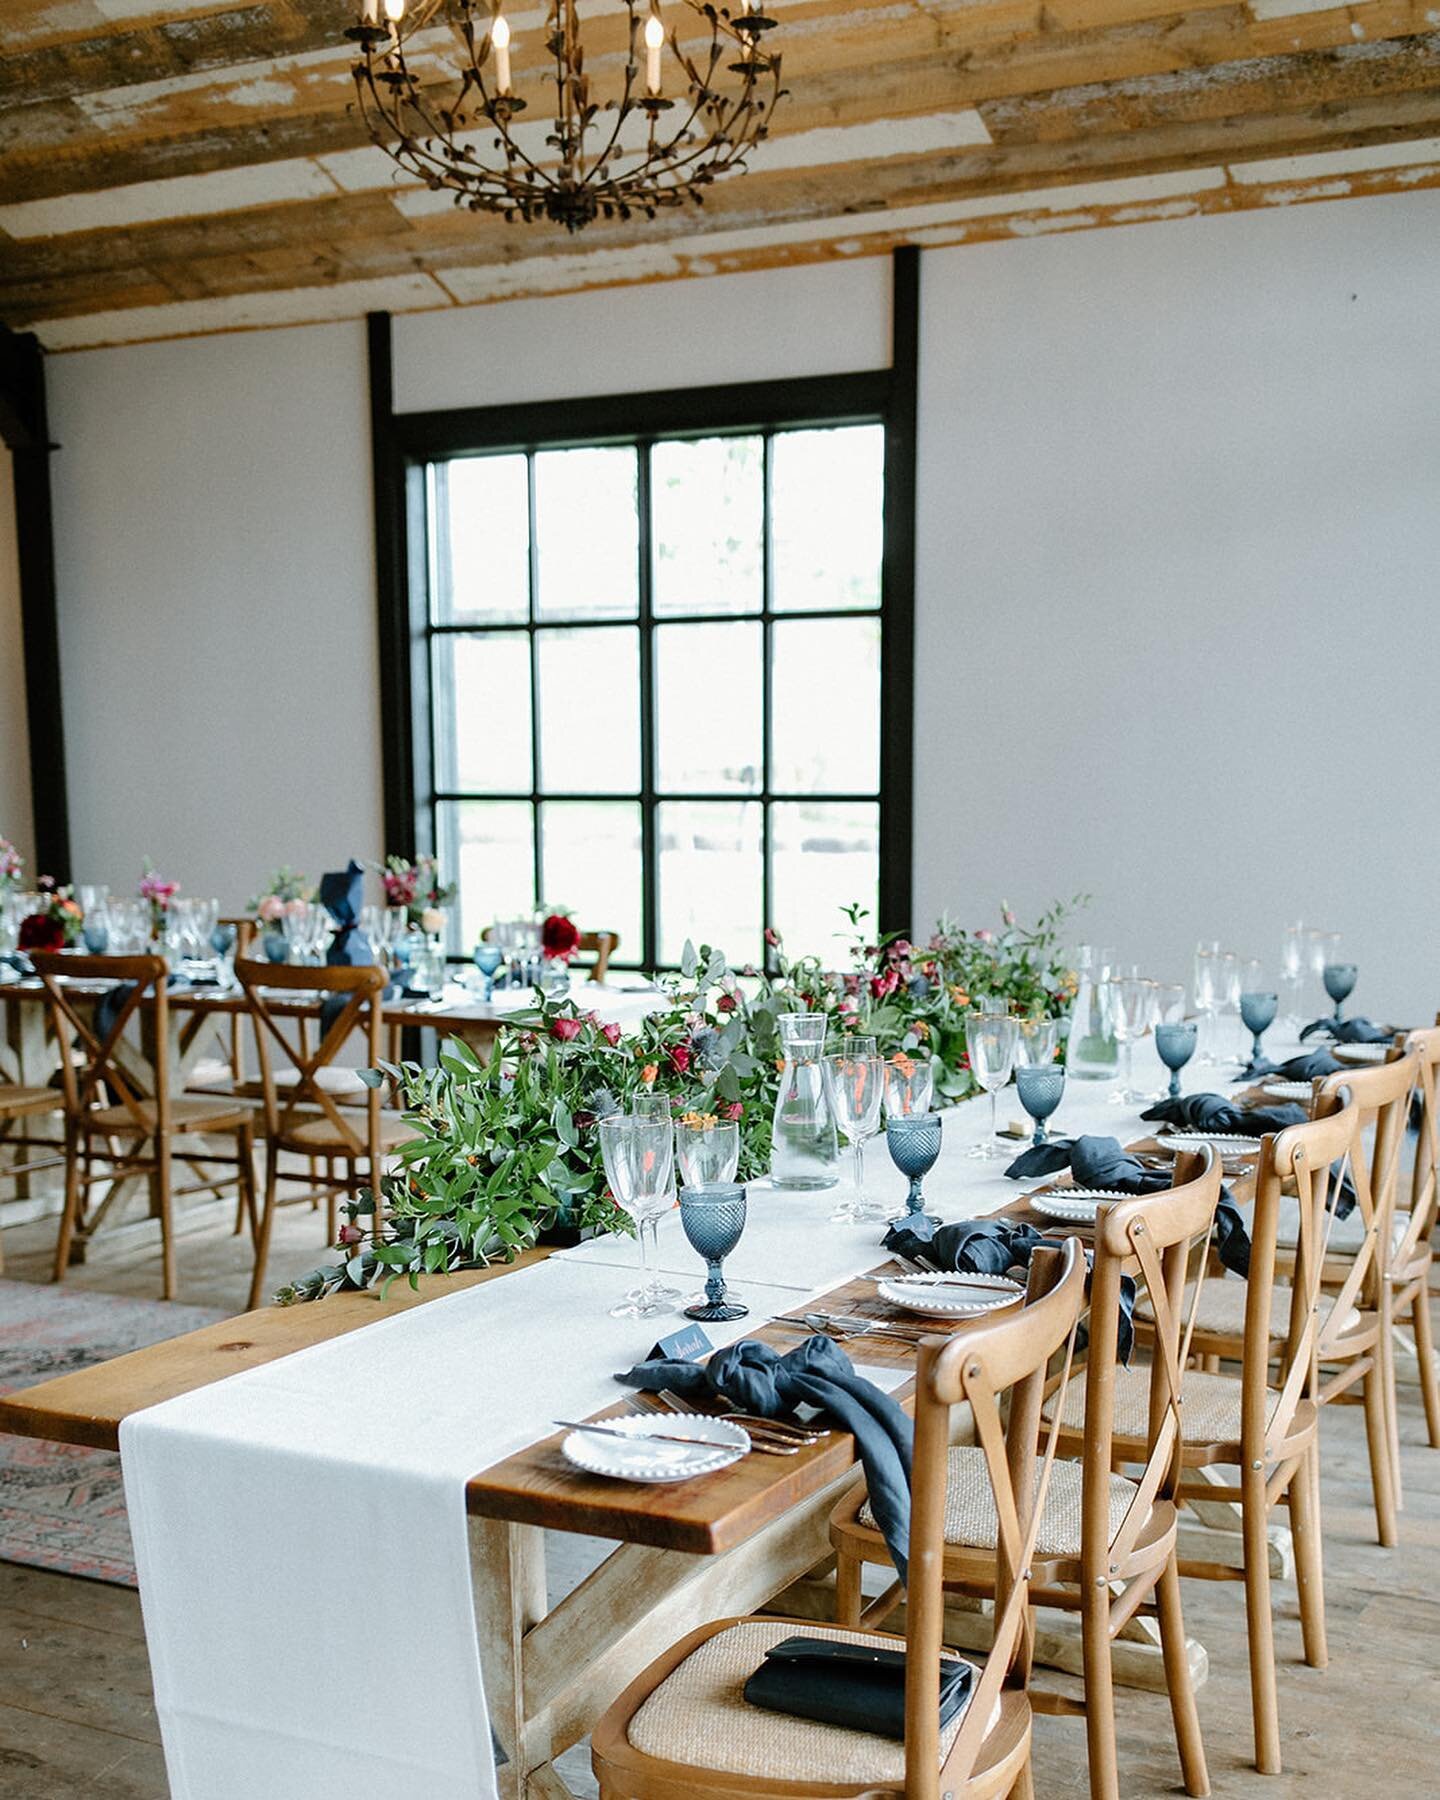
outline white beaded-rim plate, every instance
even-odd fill
[[[721,1418],[705,1415],[657,1413],[644,1415],[622,1415],[602,1420],[607,1436],[575,1428],[562,1440],[561,1451],[571,1463],[595,1475],[643,1483],[676,1483],[717,1472],[743,1457],[752,1447],[746,1430]],[[656,1434],[706,1439],[705,1445],[692,1445],[663,1441]],[[607,1434],[617,1430],[635,1441],[631,1445]]]
[[[1275,1080],[1263,1082],[1261,1091],[1269,1098],[1285,1101],[1306,1102],[1310,1100],[1312,1095],[1312,1085],[1310,1081],[1290,1080]]]
[[[956,1319],[981,1316],[1013,1305],[1024,1297],[1024,1290],[1020,1284],[1004,1276],[967,1272],[962,1274],[928,1273],[880,1279],[875,1283],[880,1296],[897,1307],[923,1315]]]
[[[1261,1146],[1260,1138],[1246,1135],[1192,1130],[1165,1131],[1157,1140],[1164,1149],[1199,1150],[1210,1144],[1222,1157],[1257,1154]]]
[[[1099,1204],[1107,1201],[1133,1199],[1135,1195],[1113,1190],[1058,1188],[1044,1192],[1036,1192],[1027,1196],[1027,1204],[1034,1210],[1045,1216],[1072,1223],[1095,1223]]]
[[[1384,1043],[1362,1044],[1333,1044],[1329,1046],[1332,1055],[1340,1062],[1360,1065],[1379,1064],[1386,1061],[1393,1046],[1390,1041]]]

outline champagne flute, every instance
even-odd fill
[[[1124,1048],[1124,1074],[1122,1087],[1111,1096],[1111,1104],[1134,1105],[1145,1102],[1150,1097],[1135,1088],[1133,1073],[1134,1043],[1149,1034],[1153,1026],[1156,1001],[1155,984],[1133,969],[1114,983],[1112,1023],[1115,1036]]]
[[[1016,1058],[1019,1033],[1017,1020],[1001,1014],[981,1014],[972,1012],[966,1016],[966,1040],[971,1072],[990,1097],[990,1137],[974,1146],[969,1154],[972,1158],[992,1160],[1009,1153],[998,1141],[998,1091],[1010,1081]]]
[[[647,1318],[667,1310],[676,1290],[665,1290],[656,1274],[658,1220],[673,1206],[674,1133],[670,1120],[618,1114],[600,1120],[597,1127],[607,1181],[617,1205],[634,1220],[639,1241],[642,1283],[611,1310],[611,1316]]]
[[[832,1217],[836,1220],[855,1220],[885,1217],[884,1209],[866,1199],[864,1188],[864,1143],[878,1130],[884,1081],[884,1064],[873,1051],[874,1039],[856,1038],[845,1041],[871,1046],[870,1053],[829,1055],[824,1060],[825,1078],[837,1124],[852,1145],[853,1200],[841,1203]]]

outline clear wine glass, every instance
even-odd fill
[[[1018,1020],[1018,1040],[1017,1044],[1018,1066],[1047,1067],[1054,1063],[1059,1041],[1059,1019],[1035,1016]]]
[[[722,1121],[709,1114],[687,1113],[676,1120],[676,1158],[681,1188],[709,1188],[733,1182],[738,1165],[739,1149],[739,1129],[736,1121]]]
[[[933,1099],[934,1065],[930,1059],[918,1059],[901,1050],[884,1063],[884,1109],[887,1120],[911,1116],[923,1116],[929,1113]]]
[[[973,1158],[992,1160],[1008,1154],[1008,1150],[998,1142],[998,1091],[1008,1083],[1014,1069],[1019,1035],[1018,1021],[1000,1014],[979,1014],[971,1012],[966,1018],[966,1040],[971,1072],[990,1097],[990,1137],[975,1146],[968,1154]]]
[[[1244,1057],[1240,1053],[1240,996],[1243,989],[1243,965],[1236,952],[1222,951],[1219,958],[1219,1014],[1224,1023],[1220,1033],[1219,1053],[1214,1060],[1221,1064],[1237,1061],[1243,1063]]]
[[[841,1203],[832,1217],[837,1220],[853,1220],[885,1217],[884,1209],[867,1199],[864,1186],[864,1143],[878,1130],[884,1082],[884,1063],[873,1052],[874,1039],[846,1040],[872,1046],[870,1054],[827,1056],[824,1060],[825,1079],[837,1125],[852,1145],[853,1199]]]
[[[1282,988],[1286,997],[1287,1009],[1284,1022],[1292,1032],[1298,1032],[1303,1022],[1301,1011],[1305,969],[1305,928],[1302,921],[1283,927],[1281,956]]]
[[[634,1220],[639,1243],[642,1274],[641,1285],[611,1309],[611,1316],[647,1318],[667,1310],[676,1290],[664,1288],[656,1275],[658,1222],[673,1205],[674,1133],[668,1117],[662,1120],[622,1114],[600,1119],[597,1127],[607,1181],[616,1204]]]
[[[1135,1043],[1150,1034],[1155,1021],[1156,996],[1155,984],[1132,969],[1113,984],[1112,1024],[1115,1036],[1124,1047],[1124,1074],[1122,1087],[1111,1096],[1111,1103],[1132,1106],[1146,1102],[1150,1097],[1134,1087],[1133,1056]]]
[[[1201,1061],[1214,1062],[1214,1058],[1209,1048],[1209,1040],[1213,1037],[1215,1020],[1219,1004],[1220,976],[1218,940],[1202,940],[1197,947],[1194,963],[1194,998],[1196,1011],[1199,1015],[1200,1034],[1207,1040]]]

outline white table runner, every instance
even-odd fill
[[[470,1476],[550,1432],[553,1417],[584,1417],[618,1397],[612,1373],[640,1360],[651,1343],[680,1319],[612,1320],[607,1312],[638,1267],[633,1242],[608,1237],[407,1312],[378,1313],[375,1325],[134,1415],[121,1425],[121,1455],[157,1701],[173,1800],[494,1800],[495,1782],[471,1591],[464,1490]],[[750,1318],[707,1329],[720,1346],[876,1263],[882,1226],[829,1224],[836,1194],[788,1195],[756,1183],[746,1235],[726,1266],[751,1308]],[[989,1127],[986,1101],[946,1112],[943,1155],[925,1185],[928,1205],[949,1220],[990,1213],[1023,1191],[1003,1177],[1004,1161],[972,1162],[965,1152]],[[1134,1109],[1110,1104],[1108,1085],[1071,1083],[1053,1130],[1133,1138],[1144,1130]],[[673,1214],[660,1226],[661,1267],[698,1286],[699,1263]],[[904,1184],[877,1143],[867,1166],[874,1192],[902,1197]],[[1190,1068],[1186,1088],[1230,1090],[1234,1070]],[[1164,1073],[1147,1045],[1136,1058],[1138,1080],[1157,1087]],[[1002,1119],[1019,1111],[1011,1094],[1002,1098]]]

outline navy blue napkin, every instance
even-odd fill
[[[1053,1139],[1043,1146],[1032,1147],[1006,1169],[1006,1175],[1017,1180],[1034,1179],[1069,1167],[1077,1186],[1139,1195],[1159,1192],[1173,1185],[1168,1171],[1148,1168],[1111,1137],[1083,1136],[1077,1139]],[[1214,1225],[1216,1252],[1223,1266],[1242,1276],[1248,1276],[1251,1246],[1241,1213],[1227,1187],[1222,1187]]]
[[[1346,1044],[1379,1044],[1392,1042],[1395,1036],[1394,1029],[1375,1025],[1366,1018],[1359,1016],[1337,1022],[1329,1017],[1317,1019],[1306,1025],[1299,1035],[1302,1042],[1314,1035],[1322,1035],[1336,1042]]]
[[[857,1375],[849,1357],[831,1338],[816,1335],[785,1354],[755,1340],[743,1340],[713,1354],[705,1365],[663,1359],[645,1362],[616,1377],[622,1384],[647,1391],[666,1389],[682,1394],[717,1393],[748,1412],[767,1417],[779,1417],[808,1402],[853,1434],[865,1473],[870,1504],[902,1582],[906,1580],[910,1515],[910,1481],[913,1427],[898,1403],[871,1382]]]
[[[8,966],[19,975],[28,978],[34,974],[33,965],[27,955],[20,951],[16,951],[0,955],[0,965]]]
[[[934,1228],[926,1215],[913,1219],[909,1216],[889,1227],[881,1246],[892,1254],[913,1261],[920,1257],[943,1270],[965,1273],[1004,1274],[1011,1270],[1028,1271],[1033,1250],[1043,1245],[1056,1247],[1058,1239],[1049,1238],[1022,1221],[1001,1217],[967,1220]],[[1122,1275],[1116,1348],[1121,1362],[1128,1365],[1134,1343],[1133,1318],[1136,1290],[1133,1278]],[[1084,1340],[1077,1335],[1077,1348]]]
[[[352,857],[345,871],[328,873],[322,876],[318,891],[320,902],[324,905],[336,927],[325,961],[331,966],[353,966],[374,964],[375,956],[366,936],[359,930],[358,922],[363,900],[364,866]]]
[[[1236,1079],[1251,1080],[1269,1076],[1276,1076],[1289,1080],[1307,1081],[1337,1072],[1342,1066],[1327,1050],[1321,1048],[1294,1056],[1277,1065],[1263,1057],[1251,1063]]]
[[[1279,1132],[1293,1125],[1305,1123],[1309,1116],[1306,1108],[1292,1101],[1245,1109],[1219,1094],[1198,1093],[1161,1099],[1141,1113],[1141,1118],[1148,1122],[1159,1121],[1208,1132],[1256,1136]]]

